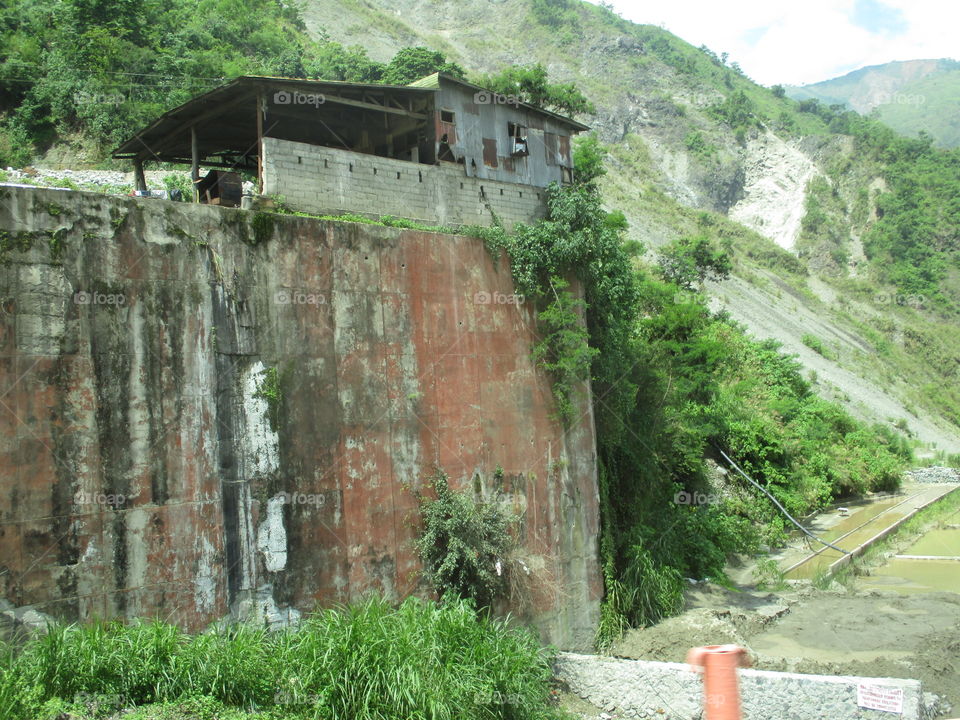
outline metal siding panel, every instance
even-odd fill
[[[557,153],[558,147],[558,136],[551,132],[544,132],[544,138],[545,156],[547,166],[556,166],[558,163]]]

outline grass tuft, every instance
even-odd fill
[[[272,717],[342,720],[545,720],[562,717],[549,698],[552,656],[529,631],[475,611],[471,604],[461,601],[435,603],[409,598],[396,608],[379,597],[358,604],[314,613],[296,630],[269,631],[247,625],[221,625],[194,637],[158,620],[127,625],[117,622],[52,626],[46,634],[33,637],[18,653],[1,647],[4,661],[0,667],[0,716],[7,720],[33,720],[66,712],[83,719],[125,708],[154,717],[231,717],[244,710]]]

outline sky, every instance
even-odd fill
[[[728,52],[730,62],[738,62],[747,75],[763,85],[811,83],[836,77],[865,66],[900,60],[939,58],[960,59],[960,0],[606,0],[620,16],[639,23],[660,25],[695,46],[706,45],[717,54]]]

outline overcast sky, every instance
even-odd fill
[[[612,0],[611,4],[621,16],[636,22],[662,26],[695,46],[706,45],[717,53],[727,52],[753,80],[765,85],[810,83],[835,77],[864,66],[899,60],[938,58],[960,59],[960,0]]]

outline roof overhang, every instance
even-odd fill
[[[435,95],[436,89],[391,85],[365,84],[256,76],[241,76],[220,87],[202,94],[167,112],[114,150],[113,157],[166,162],[190,162],[192,153],[192,134],[196,133],[199,155],[207,166],[254,167],[258,149],[258,109],[262,100],[266,118],[265,134],[269,134],[270,116],[316,122],[321,116],[310,115],[322,107],[328,117],[338,109],[350,109],[389,116],[426,120],[423,100]],[[221,158],[221,163],[207,161],[210,157]]]

